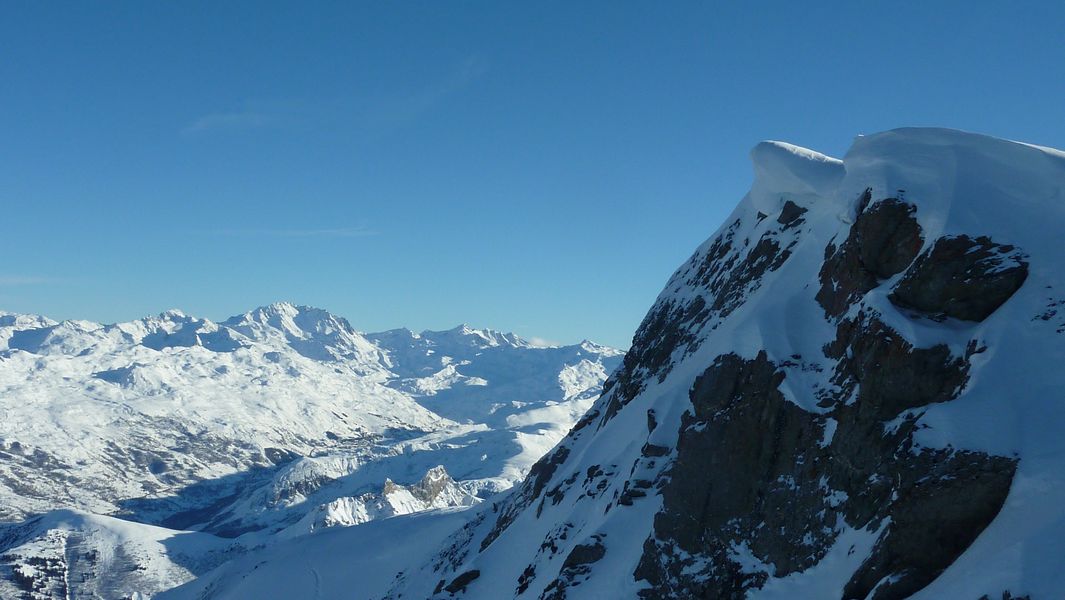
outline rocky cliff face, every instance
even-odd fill
[[[386,478],[380,492],[368,492],[355,496],[340,497],[311,511],[293,529],[296,534],[330,527],[359,525],[373,520],[441,508],[468,507],[480,503],[481,499],[468,492],[453,480],[442,465],[429,470],[421,480],[408,486],[398,484]]]
[[[1065,153],[943,129],[906,129],[860,138],[842,161],[774,141],[754,148],[755,185],[726,223],[673,275],[636,334],[632,348],[592,409],[507,499],[485,506],[431,562],[399,576],[391,597],[478,598],[832,598],[851,599],[1051,597],[1065,589],[1065,561],[1055,549],[1065,534],[1065,445],[1057,438],[1065,420],[1065,346],[1059,314],[1065,277]]]

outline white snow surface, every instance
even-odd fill
[[[927,249],[939,236],[965,234],[1019,247],[1029,258],[1029,277],[1019,291],[983,322],[934,322],[898,310],[885,297],[895,281],[886,281],[859,301],[918,348],[944,343],[959,355],[971,339],[990,349],[974,357],[969,381],[956,400],[929,407],[920,419],[920,445],[977,450],[1020,460],[1008,499],[996,519],[938,579],[913,597],[918,599],[999,597],[1007,589],[1015,596],[1057,598],[1065,588],[1061,543],[1065,535],[1065,371],[1065,154],[1041,147],[952,130],[907,128],[857,138],[842,161],[777,141],[760,144],[752,153],[756,177],[752,188],[727,221],[672,277],[655,304],[685,303],[703,292],[687,283],[693,270],[719,236],[732,232],[736,249],[755,243],[770,228],[788,200],[807,210],[795,236],[790,259],[746,288],[743,300],[726,316],[712,318],[693,334],[698,344],[680,343],[672,354],[672,367],[664,379],[648,378],[644,389],[612,418],[571,432],[552,453],[563,458],[542,490],[581,480],[595,467],[604,469],[605,488],[595,497],[570,491],[556,503],[541,496],[523,505],[524,486],[464,513],[464,522],[431,558],[371,563],[352,537],[348,554],[336,555],[339,537],[358,534],[348,529],[318,547],[314,536],[300,538],[299,545],[266,549],[258,559],[277,566],[274,572],[253,571],[254,557],[217,571],[211,586],[175,589],[173,598],[248,598],[285,578],[284,558],[300,554],[328,584],[316,589],[342,590],[321,598],[341,598],[357,589],[368,597],[411,598],[449,597],[433,593],[439,583],[476,569],[480,575],[468,585],[464,599],[538,598],[558,575],[571,548],[600,535],[607,552],[566,594],[566,599],[633,598],[645,584],[632,578],[661,501],[654,493],[623,509],[604,510],[628,478],[654,479],[656,471],[640,460],[644,443],[673,448],[692,382],[720,354],[735,353],[751,359],[763,350],[778,365],[799,354],[804,362],[789,367],[781,392],[806,411],[819,412],[814,392],[831,384],[822,349],[836,334],[814,297],[827,243],[846,237],[861,192],[872,187],[874,198],[901,196],[916,206]],[[873,546],[878,532],[843,529],[822,561],[806,571],[779,578],[743,547],[733,549],[749,569],[767,571],[770,580],[752,598],[840,597],[845,583]],[[386,595],[378,583],[360,588],[360,578],[370,564],[402,573]],[[390,543],[423,550],[415,539],[398,538],[401,520],[388,520]],[[501,515],[513,509],[513,519],[497,538],[486,537]],[[602,415],[617,389],[612,389],[594,404],[589,415]],[[524,594],[516,586],[530,566],[536,573]],[[653,409],[659,426],[648,434],[647,409]],[[544,540],[553,540],[558,550],[545,552]],[[346,561],[359,561],[357,570],[345,570]]]
[[[57,510],[32,519],[21,525],[0,530],[0,541],[5,546],[0,561],[0,598],[23,598],[24,589],[12,578],[12,574],[33,579],[38,595],[32,597],[148,598],[154,593],[179,585],[224,562],[234,555],[231,542],[206,533],[177,531],[74,510]]]
[[[155,596],[157,600],[194,600],[211,599],[242,600],[265,599],[346,599],[363,600],[382,597],[399,578],[404,569],[428,560],[438,547],[465,524],[473,511],[450,509],[442,509],[371,522],[356,527],[336,528],[286,541],[236,559],[187,584]]]
[[[100,539],[83,531],[156,531],[145,523],[199,531],[234,554],[320,529],[443,507],[469,507],[521,480],[532,464],[559,440],[596,397],[606,376],[620,363],[622,352],[590,343],[547,348],[536,347],[516,335],[462,325],[449,331],[359,333],[344,319],[319,309],[278,302],[217,323],[174,310],[131,322],[107,325],[83,321],[56,321],[34,315],[0,313],[0,554],[16,556],[14,542],[28,537],[6,537],[22,519],[41,514],[48,525],[54,515],[83,515],[35,533],[37,543],[72,529],[89,541]],[[191,578],[194,570],[142,565],[156,580],[127,582],[146,596]],[[108,544],[85,542],[98,550]],[[233,542],[209,534],[240,538]]]

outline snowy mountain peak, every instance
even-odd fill
[[[285,333],[305,338],[313,337],[317,335],[332,335],[341,332],[351,334],[356,332],[346,320],[323,309],[284,302],[276,302],[231,318],[224,324],[236,327],[254,324],[271,327]]]
[[[448,340],[482,348],[508,346],[517,348],[530,346],[527,341],[513,333],[506,333],[490,329],[478,329],[466,324],[461,324],[457,327],[444,331],[423,331],[421,337],[439,340]]]
[[[58,324],[58,322],[43,316],[31,314],[24,314],[0,311],[0,327],[19,329],[41,328],[53,326]]]
[[[251,340],[262,342],[288,345],[304,356],[317,360],[328,360],[353,359],[361,363],[360,368],[372,370],[381,360],[381,354],[373,344],[355,330],[347,320],[322,309],[283,302],[277,302],[231,318],[222,323],[223,326]]]
[[[543,456],[517,490],[478,511],[417,570],[406,568],[385,598],[538,598],[545,600],[607,598],[861,598],[873,600],[1058,597],[1065,586],[1060,547],[1065,531],[1065,445],[1062,441],[1065,346],[1065,243],[1065,153],[1014,142],[942,129],[901,129],[858,138],[842,161],[786,143],[764,142],[752,150],[755,182],[726,222],[677,269],[641,324],[621,367],[611,376],[602,395],[559,445]]]
[[[158,315],[160,319],[172,321],[184,321],[189,317],[180,309],[173,308],[163,312]]]
[[[578,343],[578,347],[585,352],[607,356],[620,356],[624,354],[624,351],[608,347],[586,339]]]

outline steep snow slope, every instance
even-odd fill
[[[842,161],[779,142],[762,143],[752,153],[757,180],[727,222],[674,274],[635,335],[633,346],[591,410],[505,499],[483,505],[433,558],[403,573],[388,598],[875,598],[1055,598],[1065,590],[1065,562],[1059,548],[1065,536],[1065,397],[1065,243],[1065,153],[967,133],[934,129],[901,129],[859,138]]]
[[[946,129],[905,129],[859,138],[842,161],[780,142],[761,143],[752,153],[757,179],[724,226],[675,272],[636,333],[633,346],[587,413],[514,491],[465,511],[422,513],[286,539],[221,566],[190,584],[163,594],[167,598],[575,598],[1056,598],[1065,590],[1060,542],[1065,536],[1065,397],[1065,292],[1065,244],[1065,153]],[[423,373],[410,360],[408,372],[384,362],[395,376],[383,379],[390,389],[415,390],[426,405],[448,384],[484,388],[485,375],[444,363]],[[485,415],[459,405],[449,418],[474,433],[507,402]],[[425,337],[390,331],[392,361]],[[412,448],[450,445],[431,432],[413,438]],[[485,334],[479,344],[486,348],[503,337]],[[504,423],[520,423],[523,414],[506,414]],[[529,412],[556,408],[544,402]]]
[[[336,528],[292,539],[231,561],[187,584],[155,596],[155,600],[198,600],[208,598],[221,600],[329,598],[361,600],[380,597],[394,584],[397,574],[411,565],[427,560],[440,545],[466,522],[471,511],[450,509],[426,512],[370,522],[356,527]]]

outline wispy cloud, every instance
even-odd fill
[[[361,125],[371,127],[392,126],[412,121],[441,103],[450,96],[464,89],[487,72],[487,63],[479,57],[472,56],[465,59],[441,78],[409,93],[393,93],[362,103],[356,103],[355,110]]]
[[[328,98],[310,98],[258,99],[236,109],[205,114],[193,120],[180,131],[182,137],[192,138],[206,135],[264,130],[313,130],[352,126],[366,130],[388,129],[414,121],[443,102],[447,98],[466,88],[488,71],[487,63],[481,57],[471,56],[440,73],[437,78],[424,81],[407,89],[390,89],[378,94],[367,94]]]
[[[59,283],[64,280],[50,277],[32,276],[6,275],[0,275],[0,286],[21,286]]]
[[[377,231],[363,227],[342,227],[338,228],[275,229],[268,228],[226,229],[219,229],[203,231],[202,233],[213,235],[239,237],[263,237],[286,238],[353,238],[368,237],[378,235]]]
[[[181,131],[183,136],[193,136],[216,131],[229,131],[261,129],[278,125],[280,121],[279,116],[261,112],[245,112],[223,112],[210,114],[199,117]]]

